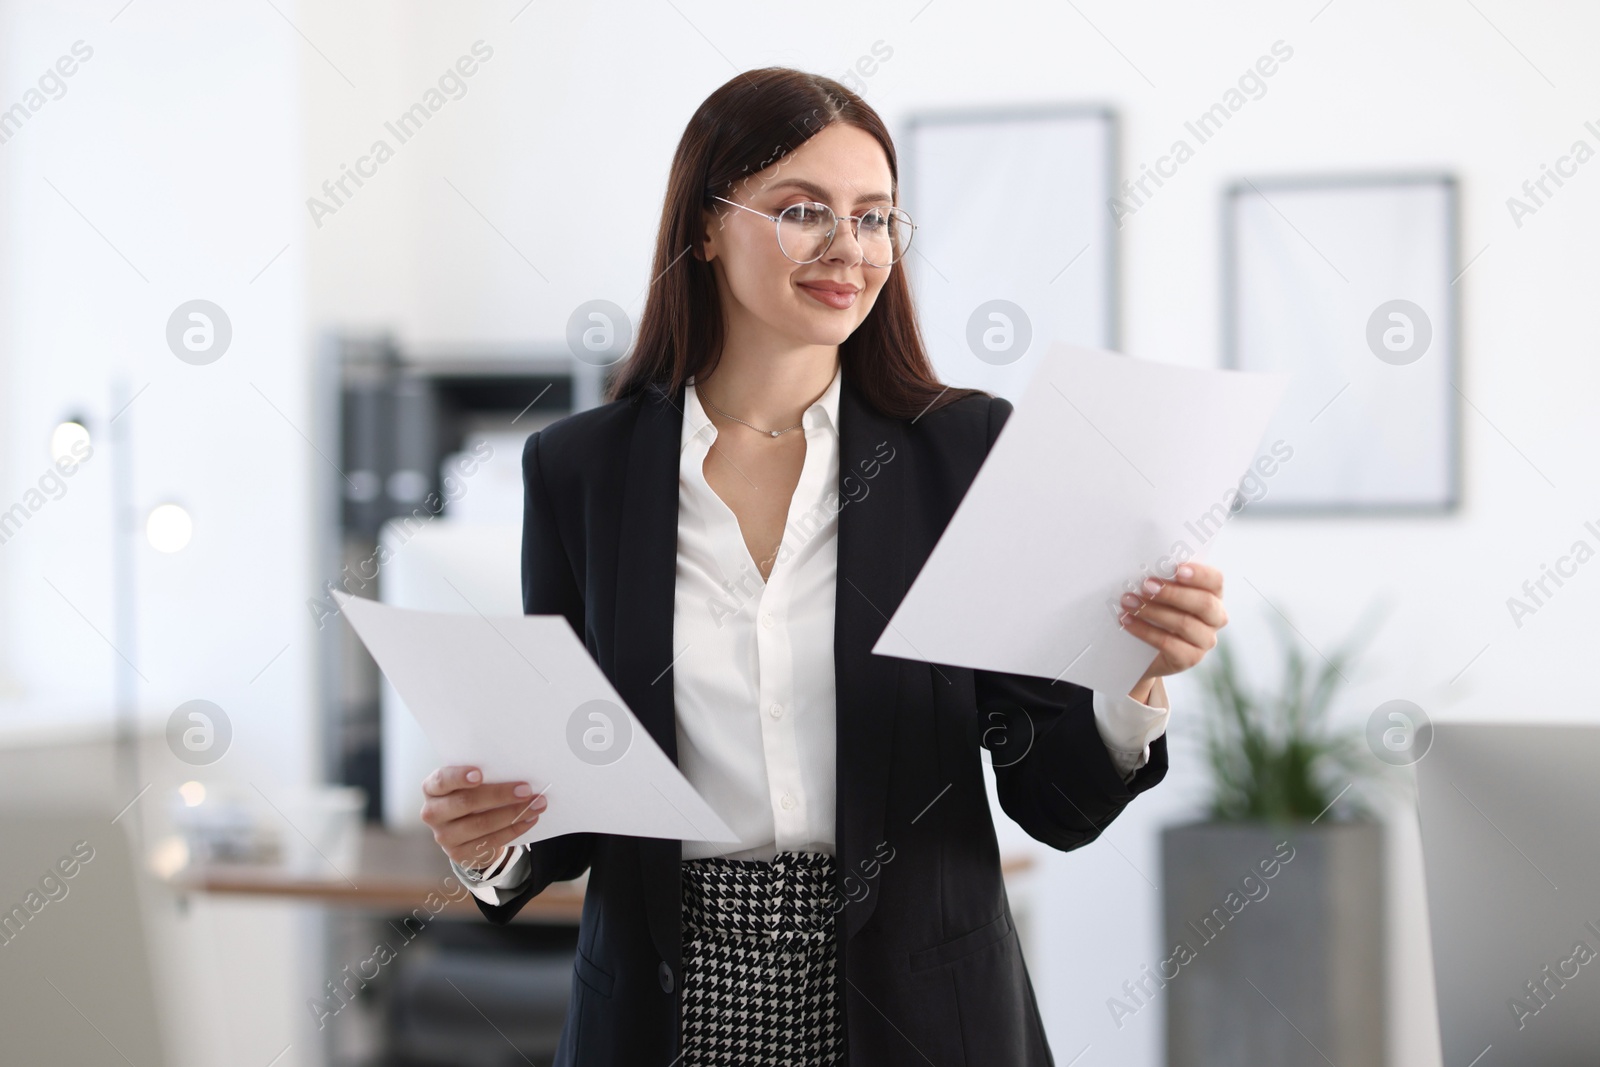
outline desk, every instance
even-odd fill
[[[428,832],[392,832],[367,823],[364,827],[359,866],[345,878],[320,878],[293,874],[280,867],[222,864],[185,867],[165,880],[177,892],[260,895],[386,910],[408,911],[422,906],[430,893],[444,893],[447,878],[453,877],[447,858]],[[580,919],[585,880],[555,883],[526,903],[513,921],[552,924],[576,924]],[[474,899],[469,894],[448,903],[440,914],[458,918],[482,918]],[[1034,856],[1019,852],[1002,858],[1002,872],[1008,880],[1033,868]]]
[[[454,877],[447,858],[429,832],[391,832],[370,824],[364,825],[359,864],[345,879],[334,875],[327,878],[296,874],[281,867],[222,863],[185,867],[164,880],[174,891],[267,896],[402,912],[423,906],[431,893],[444,896],[454,885],[445,881]],[[554,883],[523,906],[514,922],[577,924],[581,913],[584,886],[581,880]],[[438,914],[458,918],[483,918],[471,894],[464,894],[448,902]]]

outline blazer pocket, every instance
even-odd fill
[[[998,918],[969,932],[930,948],[910,953],[910,969],[915,972],[951,963],[973,954],[1009,936],[1014,931],[1009,914],[1003,913]]]
[[[612,995],[614,980],[613,976],[601,968],[587,957],[579,947],[575,954],[575,968],[578,978],[595,993],[608,998]]]

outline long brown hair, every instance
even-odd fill
[[[608,400],[642,396],[653,385],[674,395],[689,376],[714,370],[725,342],[723,312],[711,264],[699,258],[704,212],[737,181],[773,165],[832,123],[846,123],[875,136],[887,156],[896,204],[899,199],[897,156],[889,133],[876,112],[857,95],[833,79],[788,68],[768,67],[741,73],[713,92],[691,117],[674,154],[655,248],[652,278],[633,352],[610,385]],[[891,270],[870,313],[839,348],[842,373],[870,405],[887,416],[907,419],[982,390],[947,387],[936,378],[923,342],[903,263]]]

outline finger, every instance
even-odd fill
[[[1212,628],[1219,629],[1227,623],[1227,616],[1221,599],[1211,591],[1172,583],[1164,583],[1154,593],[1143,591],[1139,594],[1124,594],[1121,603],[1125,609],[1138,612],[1147,604],[1161,604],[1187,613],[1196,617]]]
[[[497,831],[452,847],[447,846],[445,850],[449,857],[466,867],[482,870],[490,866],[498,857],[501,848],[511,843],[528,831],[534,823],[519,822],[503,830]]]
[[[501,856],[501,849],[530,830],[529,824],[522,824],[451,846],[445,846],[444,852],[454,861],[467,868],[475,869],[481,873],[492,867]]]
[[[466,816],[515,803],[526,803],[535,796],[530,785],[525,782],[488,783],[469,789],[460,790],[445,797],[431,799],[425,804],[433,813],[435,822],[451,821]]]
[[[1206,589],[1220,596],[1223,589],[1223,574],[1217,567],[1191,560],[1179,565],[1171,580],[1180,583]]]
[[[1216,640],[1216,631],[1198,618],[1190,614],[1157,603],[1149,603],[1134,614],[1135,618],[1182,637],[1185,641],[1202,649],[1214,647]]]
[[[457,846],[520,824],[524,830],[536,820],[546,807],[545,798],[537,798],[530,802],[521,801],[464,817],[440,826],[435,835],[436,841],[446,847]]]
[[[475,786],[482,781],[481,771],[476,767],[468,765],[453,765],[437,768],[425,778],[422,784],[424,793],[430,796],[445,796],[457,790]]]
[[[491,808],[448,821],[438,828],[451,839],[457,841],[466,840],[499,830],[519,820],[535,816],[545,810],[546,800],[542,797],[535,797],[530,800],[519,799],[512,803]]]
[[[447,849],[446,854],[451,860],[465,868],[484,872],[497,864],[500,859],[501,847],[492,847],[483,839],[482,843],[474,842],[464,848],[453,852]]]
[[[1181,670],[1186,670],[1198,664],[1205,654],[1205,650],[1190,643],[1178,635],[1132,616],[1124,616],[1123,626],[1132,634],[1158,650]]]

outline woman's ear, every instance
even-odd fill
[[[692,255],[701,262],[708,262],[715,257],[715,250],[713,246],[713,232],[719,223],[719,219],[714,211],[707,209],[703,212],[701,219],[701,233],[692,250]]]

